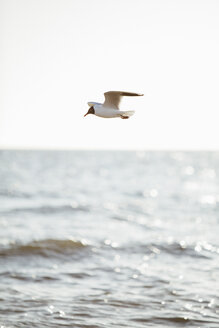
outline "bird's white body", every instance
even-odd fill
[[[103,104],[94,102],[87,102],[90,107],[89,111],[83,116],[85,116],[89,114],[93,114],[100,117],[105,118],[114,118],[119,117],[123,119],[127,119],[135,113],[134,111],[122,111],[119,109],[119,105],[122,97],[125,96],[142,96],[142,94],[138,94],[134,93],[117,91],[109,91],[104,94],[105,98],[105,102]]]
[[[128,116],[128,117],[134,114],[134,111],[127,111],[115,110],[115,109],[103,106],[103,104],[95,104],[93,107],[95,111],[95,115],[104,118],[114,118],[123,116]]]

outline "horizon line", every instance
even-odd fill
[[[64,148],[56,147],[58,148],[52,147],[4,147],[0,146],[0,151],[58,151],[70,151],[114,151],[135,152],[219,152],[219,149],[215,148],[208,149],[200,148],[162,148],[164,149],[156,148],[138,148],[132,148],[128,149],[124,148],[106,148],[108,149],[102,148],[72,148],[68,147]]]

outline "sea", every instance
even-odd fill
[[[219,328],[219,152],[141,151],[60,151],[0,150],[0,328],[25,327],[31,328],[38,327],[109,328],[174,327]]]

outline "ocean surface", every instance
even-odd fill
[[[123,328],[152,327],[160,328],[169,327],[188,327],[219,328],[219,152],[148,152],[98,151],[8,151],[0,151],[0,328],[19,327],[38,328],[51,327]]]

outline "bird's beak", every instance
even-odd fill
[[[84,116],[84,117],[88,115],[90,113],[87,112]]]

